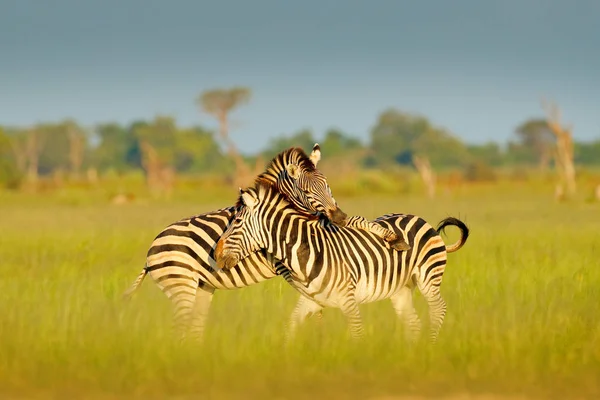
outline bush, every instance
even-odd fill
[[[11,151],[9,139],[0,128],[0,187],[12,189],[16,189],[20,186],[22,179],[22,175],[18,169]]]
[[[464,175],[467,181],[475,182],[496,181],[497,177],[496,173],[492,167],[486,163],[482,161],[475,161],[469,164],[468,164],[465,170]]]

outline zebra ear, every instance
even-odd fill
[[[253,209],[257,202],[257,200],[251,193],[242,191],[241,193],[241,197],[243,202],[245,206],[251,209]]]
[[[286,169],[289,176],[294,179],[298,179],[298,178],[300,174],[300,168],[295,164],[290,164],[286,166]]]
[[[313,147],[312,151],[310,155],[310,159],[314,165],[316,167],[321,158],[321,154],[320,147],[318,143],[315,143]]]

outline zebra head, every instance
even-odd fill
[[[272,183],[283,196],[300,212],[305,214],[322,215],[326,217],[336,225],[345,226],[347,222],[347,216],[339,207],[333,196],[326,178],[316,167],[321,157],[320,145],[315,144],[309,157],[301,148],[290,148],[278,154],[269,164],[265,172],[259,176],[256,180],[266,180]]]
[[[261,234],[258,205],[259,205],[259,199],[257,189],[250,188],[245,190],[240,189],[240,197],[238,204],[237,211],[232,221],[217,243],[214,254],[217,269],[231,269],[243,259],[252,253],[265,247],[266,237]]]
[[[335,224],[339,226],[345,226],[347,222],[347,215],[339,208],[326,178],[316,167],[321,157],[320,146],[316,142],[310,156],[306,156],[306,154],[299,149],[292,149],[300,152],[294,157],[290,157],[289,161],[285,165],[285,171],[279,175],[276,185],[278,189],[294,207],[300,210],[307,208],[314,213],[324,215]]]

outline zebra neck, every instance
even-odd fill
[[[264,223],[262,230],[266,233],[267,245],[267,251],[280,260],[286,260],[293,259],[300,246],[304,244],[298,239],[303,236],[302,232],[310,230],[310,224],[318,224],[319,221],[310,220],[304,215],[295,210],[289,203],[283,201],[284,206],[272,217],[263,219]],[[271,218],[275,218],[275,222],[272,222]],[[281,201],[278,206],[283,206]]]

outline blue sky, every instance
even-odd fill
[[[232,114],[234,130],[230,133],[244,151],[251,152],[266,147],[270,138],[309,127],[319,138],[329,127],[337,127],[366,141],[379,113],[389,107],[422,114],[468,142],[504,141],[513,136],[514,127],[527,118],[541,115],[540,96],[556,99],[563,111],[565,121],[573,124],[575,138],[582,140],[600,139],[600,1],[509,0],[490,2],[466,0],[444,1],[355,1],[305,0],[301,2],[268,1],[130,0],[0,0],[0,125],[24,125],[73,117],[87,125],[108,121],[127,122],[160,114],[173,115],[183,125],[202,124],[213,128],[216,122],[199,110],[194,101],[201,91],[220,86],[246,85],[254,90],[252,102]]]

